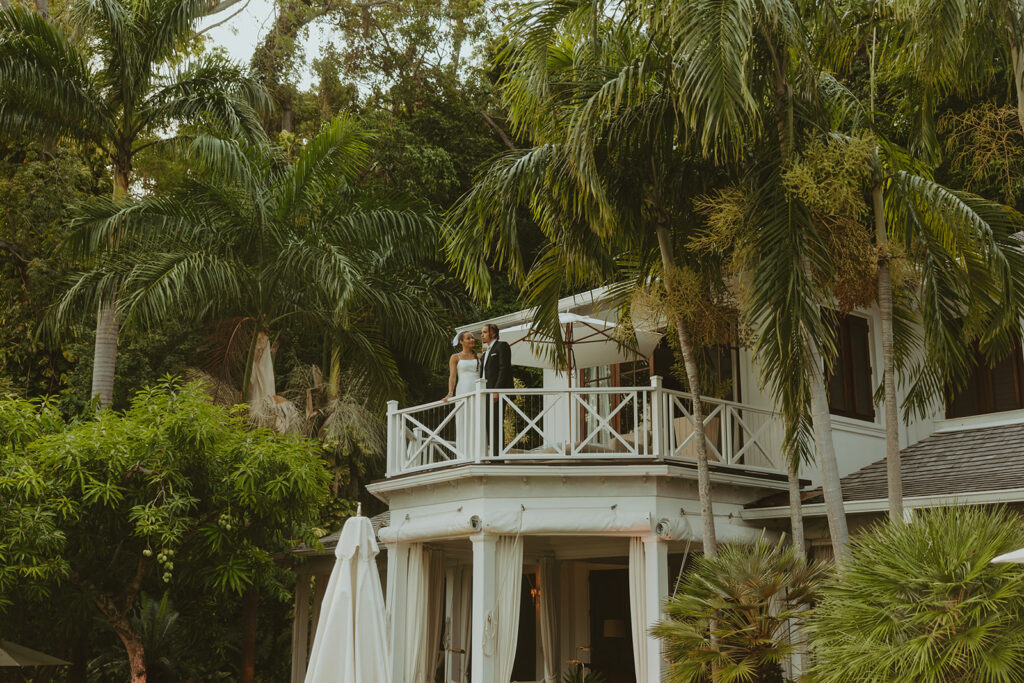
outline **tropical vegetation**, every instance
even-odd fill
[[[890,3],[702,0],[420,1],[413,3],[274,0],[275,15],[243,65],[209,42],[209,31],[239,9],[239,0],[3,0],[0,20],[0,624],[32,642],[53,636],[74,680],[287,678],[290,547],[342,522],[361,501],[369,512],[383,509],[359,484],[382,473],[384,401],[422,402],[437,396],[450,329],[458,323],[536,306],[535,326],[559,339],[558,299],[606,284],[624,325],[667,324],[697,425],[718,391],[708,357],[718,344],[747,345],[786,423],[792,541],[738,546],[718,544],[707,440],[695,430],[703,557],[679,585],[659,632],[673,657],[672,680],[776,680],[792,648],[784,624],[800,621],[812,635],[815,680],[1014,680],[1021,677],[1016,570],[984,559],[1023,543],[1014,514],[959,508],[904,518],[898,422],[926,414],[965,385],[974,358],[997,362],[1019,343],[1024,301],[1024,21],[1019,7],[1004,0],[897,0]],[[890,522],[850,536],[827,402],[843,314],[878,306],[882,362],[873,405],[884,414]],[[822,589],[823,568],[806,563],[799,472],[819,470],[837,570]],[[39,617],[41,600],[67,605],[52,622]],[[316,46],[305,39],[312,26],[331,36]]]
[[[715,680],[723,683],[736,681],[783,682],[782,662],[800,649],[801,639],[798,635],[810,613],[809,609],[816,600],[828,570],[822,563],[808,563],[786,539],[773,544],[763,537],[753,544],[731,544],[723,547],[716,556],[702,556],[682,579],[666,603],[666,616],[651,632],[664,642],[669,661],[668,680],[674,683],[697,682]]]
[[[881,523],[852,541],[850,559],[823,589],[807,629],[814,658],[813,680],[822,682],[858,680],[944,681],[970,681],[1019,680],[1024,674],[1024,571],[1017,564],[993,564],[994,557],[1024,546],[1024,532],[1019,515],[1003,509],[948,507],[916,512],[910,524]]]

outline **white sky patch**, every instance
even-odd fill
[[[244,8],[245,0],[219,13],[202,21],[199,26],[200,31],[214,24],[224,21],[206,34],[213,45],[223,47],[231,59],[244,65],[248,65],[256,46],[272,27],[276,14],[275,4],[273,0],[250,0]],[[317,22],[309,28],[309,37],[303,40],[307,62],[320,54],[319,46],[328,39],[325,28]],[[312,83],[312,76],[308,65],[301,70],[299,88],[308,88]]]

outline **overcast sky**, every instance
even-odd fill
[[[255,46],[274,23],[274,0],[249,0],[248,5],[235,17],[207,33],[214,44],[224,47],[232,59],[247,65],[253,53]],[[323,40],[323,32],[317,27],[312,27],[306,46],[307,57],[314,58],[319,54],[318,44]],[[223,20],[239,10],[240,5],[236,5],[210,18],[200,24],[200,29]],[[303,73],[300,87],[307,87],[311,81],[308,67]]]

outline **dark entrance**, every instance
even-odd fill
[[[590,599],[590,658],[593,669],[604,674],[608,683],[636,683],[630,625],[628,569],[592,570],[589,577]]]

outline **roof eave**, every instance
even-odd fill
[[[903,501],[905,509],[940,507],[960,505],[999,504],[1003,503],[1024,502],[1024,488],[1016,488],[947,494],[905,497]],[[888,498],[876,498],[876,499],[845,501],[844,507],[846,515],[886,512],[888,508]],[[790,518],[790,505],[760,508],[752,508],[744,509],[741,514],[742,519],[749,521]],[[802,505],[802,513],[804,517],[818,517],[826,515],[825,503],[815,503]]]

